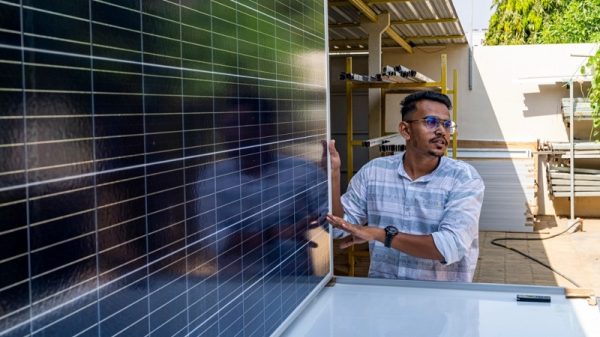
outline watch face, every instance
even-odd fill
[[[386,234],[391,235],[396,235],[398,233],[398,229],[396,227],[390,226],[388,226],[385,228]]]

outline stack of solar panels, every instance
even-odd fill
[[[583,98],[579,97],[573,99],[574,111],[574,117],[578,119],[591,119],[592,115],[592,109],[591,104],[589,98]],[[563,117],[566,121],[570,118],[571,108],[571,98],[562,98],[562,105]]]
[[[592,142],[577,142],[573,144],[574,154],[574,158],[579,159],[589,159],[600,158],[600,143]],[[558,142],[556,143],[550,143],[547,145],[552,152],[561,156],[562,159],[570,159],[571,155],[571,147],[570,143],[562,142]]]
[[[574,171],[574,196],[600,196],[600,170],[595,169],[575,168]],[[566,166],[550,166],[549,169],[550,191],[554,197],[569,197],[571,189],[570,182],[570,167]]]
[[[573,147],[574,152],[571,154],[571,144],[567,142],[543,142],[540,146],[540,150],[550,153],[552,164],[548,166],[547,170],[549,193],[555,197],[569,197],[571,194],[571,172],[570,161],[572,154],[574,159],[577,159],[577,166],[574,170],[574,190],[575,196],[600,196],[600,170],[596,169],[597,165],[597,159],[600,159],[600,143],[592,142],[574,142]]]

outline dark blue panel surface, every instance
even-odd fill
[[[327,177],[321,141],[327,136],[324,18],[323,1],[159,1],[117,0],[67,2],[25,0],[0,3],[0,251],[0,336],[106,337],[111,336],[270,336],[329,272],[329,238],[320,224],[327,209]]]

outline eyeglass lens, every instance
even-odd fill
[[[442,120],[436,117],[430,116],[428,116],[424,118],[425,123],[428,128],[433,129],[438,127],[441,123],[444,128],[452,133],[454,130],[455,126],[452,120]]]

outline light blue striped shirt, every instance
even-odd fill
[[[402,154],[392,156],[377,158],[364,165],[352,179],[342,199],[346,221],[357,224],[367,224],[384,228],[389,225],[397,227],[400,232],[412,234],[431,234],[438,250],[445,257],[445,263],[438,261],[410,256],[398,250],[384,247],[383,243],[376,241],[369,242],[371,258],[369,277],[448,281],[472,281],[477,262],[479,249],[478,236],[478,225],[484,190],[484,185],[480,176],[472,166],[464,162],[443,157],[437,168],[429,174],[412,181],[404,169]]]

